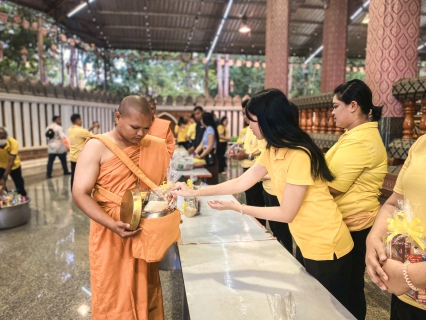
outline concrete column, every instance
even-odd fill
[[[371,89],[373,93],[373,103],[377,105],[383,105],[383,117],[403,117],[403,106],[392,94],[392,84],[397,81],[404,78],[417,77],[417,67],[418,55],[417,50],[419,38],[420,8],[420,0],[371,0],[369,8],[369,17],[370,21],[368,27],[366,61],[366,71],[365,80],[367,84]]]
[[[266,13],[266,51],[265,88],[275,88],[279,89],[287,95],[288,93],[288,65],[289,47],[288,43],[289,33],[290,7],[290,0],[267,0]]]
[[[323,34],[322,66],[321,83],[321,93],[331,92],[339,85],[345,81],[346,56],[347,40],[348,12],[348,0],[330,0],[329,6],[325,11],[324,17]]]

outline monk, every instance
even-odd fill
[[[156,109],[156,104],[154,100],[150,95],[146,97],[150,105],[152,114],[152,125],[150,130],[148,134],[159,138],[166,139],[167,149],[171,158],[174,152],[175,146],[175,139],[172,131],[170,125],[170,121],[169,121],[155,117]]]
[[[74,203],[87,215],[91,218],[90,225],[89,247],[92,302],[92,316],[94,320],[116,320],[120,319],[143,320],[163,319],[162,293],[157,263],[148,263],[141,259],[134,259],[136,243],[141,241],[141,227],[133,231],[127,230],[130,226],[120,220],[120,208],[121,198],[126,190],[138,187],[145,190],[149,187],[129,169],[125,162],[130,161],[137,165],[152,182],[159,186],[164,180],[170,160],[165,141],[148,135],[152,122],[152,115],[148,101],[140,96],[129,96],[124,98],[118,110],[115,114],[116,128],[109,132],[89,138],[80,154],[75,173],[75,182],[72,190]],[[120,149],[130,158],[121,160],[118,156]]]

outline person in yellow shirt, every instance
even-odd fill
[[[195,121],[194,114],[191,114],[191,118],[190,116],[187,132],[187,136],[188,146],[187,144],[188,149],[192,147],[194,147],[194,143],[196,135],[196,132],[197,122]]]
[[[217,153],[217,156],[219,160],[219,170],[222,174],[226,174],[225,170],[226,166],[226,162],[225,153],[227,148],[227,144],[230,139],[229,131],[227,127],[228,123],[228,118],[225,116],[221,118],[220,123],[217,128],[217,129],[219,136],[219,141]]]
[[[405,267],[407,278],[404,277],[404,264],[396,260],[387,259],[384,242],[388,229],[387,218],[395,212],[395,208],[400,200],[408,200],[410,204],[411,208],[415,208],[417,216],[424,221],[426,220],[426,173],[425,169],[426,157],[426,135],[422,135],[411,147],[407,158],[399,174],[392,194],[380,209],[373,226],[367,238],[366,247],[366,258],[367,272],[374,283],[382,289],[392,293],[390,319],[395,320],[415,320],[426,319],[426,309],[418,303],[404,295],[410,290],[409,281],[416,288],[426,288],[426,261],[410,264]]]
[[[334,91],[332,116],[333,114],[337,126],[346,129],[344,133],[328,152],[325,156],[329,168],[336,178],[328,184],[330,190],[354,241],[354,248],[352,252],[352,273],[350,286],[348,310],[359,320],[364,320],[366,316],[366,303],[364,291],[365,258],[366,250],[366,238],[371,229],[380,206],[378,198],[387,172],[387,153],[378,130],[378,121],[381,116],[381,108],[373,105],[372,100],[372,93],[368,86],[361,80],[356,79],[339,85]]]
[[[249,126],[247,126],[244,138],[243,148],[238,149],[238,153],[230,156],[230,158],[236,160],[241,161],[241,165],[245,173],[254,163],[254,158],[260,155],[260,151],[258,145],[258,140]],[[263,196],[263,190],[262,181],[259,180],[256,184],[246,190],[245,191],[246,201],[247,205],[253,206],[264,207],[265,203]],[[248,103],[249,99],[247,99],[242,102],[242,112],[245,123],[250,123],[246,115],[246,107]],[[255,218],[265,227],[266,225],[266,219]]]
[[[188,142],[187,137],[187,132],[188,128],[187,121],[184,117],[180,117],[178,122],[175,126],[174,133],[175,133],[178,144],[178,145],[183,147],[186,149],[188,148],[187,143]]]
[[[266,139],[267,148],[250,169],[238,178],[213,186],[194,191],[183,183],[176,183],[173,189],[174,194],[182,196],[202,196],[238,193],[254,185],[268,173],[274,186],[275,193],[280,201],[280,205],[275,207],[267,207],[245,206],[231,200],[212,200],[207,203],[215,210],[232,210],[258,218],[289,223],[290,230],[303,255],[301,260],[307,272],[313,276],[345,306],[347,306],[351,263],[352,238],[328,189],[327,181],[333,181],[333,176],[328,168],[323,154],[307,133],[301,130],[293,115],[286,96],[279,89],[268,89],[255,94],[250,100],[246,108],[246,113],[252,130],[257,139]]]
[[[92,124],[88,130],[82,128],[82,120],[80,114],[73,114],[71,117],[71,121],[73,125],[68,129],[68,135],[70,142],[70,151],[71,173],[71,189],[72,191],[75,170],[77,161],[80,154],[88,137],[92,136],[94,134],[98,134],[99,127],[99,123],[97,122],[92,123]],[[89,131],[93,130],[93,134]]]
[[[15,185],[17,192],[23,196],[27,196],[22,175],[21,162],[18,153],[18,141],[13,138],[8,136],[7,130],[4,127],[0,127],[0,185],[2,188],[2,190],[7,190],[6,185],[7,180],[9,175],[10,175]]]

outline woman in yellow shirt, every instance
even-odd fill
[[[226,166],[226,162],[225,153],[227,148],[227,144],[230,140],[229,131],[227,127],[228,123],[228,118],[225,116],[221,118],[220,123],[217,128],[217,129],[219,136],[219,142],[218,147],[217,154],[219,161],[219,170],[222,174],[226,174],[225,170]]]
[[[333,177],[327,166],[321,150],[317,147],[308,134],[299,128],[285,95],[277,89],[268,89],[258,93],[251,98],[246,109],[247,117],[250,121],[250,128],[259,140],[264,138],[267,143],[267,148],[255,163],[239,178],[199,190],[192,190],[182,183],[178,183],[173,187],[175,194],[182,196],[200,196],[230,194],[241,192],[254,185],[268,173],[281,205],[274,207],[264,207],[246,206],[230,201],[219,200],[207,201],[212,208],[220,210],[233,210],[258,218],[289,223],[290,230],[303,255],[303,262],[307,271],[328,289],[343,305],[347,306],[347,294],[349,289],[351,258],[350,252],[354,246],[348,229],[342,220],[341,215],[328,189],[327,181],[332,181]]]
[[[188,128],[187,121],[184,117],[180,117],[177,125],[175,125],[175,133],[177,140],[178,145],[184,147],[186,150],[188,147],[187,143],[188,141],[187,136],[187,132]]]
[[[366,263],[368,273],[373,282],[383,290],[387,290],[392,294],[390,319],[395,320],[422,320],[426,319],[426,309],[416,302],[405,295],[410,289],[408,281],[416,288],[426,288],[426,261],[410,264],[406,267],[407,275],[407,280],[404,278],[404,263],[395,260],[387,259],[383,241],[388,230],[387,225],[387,218],[395,211],[395,207],[400,200],[408,200],[410,204],[411,208],[415,208],[419,216],[422,216],[422,221],[426,221],[426,173],[425,169],[426,159],[426,136],[421,136],[411,147],[407,158],[399,174],[394,188],[393,193],[381,208],[374,223],[373,227],[367,238],[367,244]]]
[[[387,154],[378,129],[378,121],[381,116],[381,108],[373,105],[372,100],[372,93],[368,86],[361,80],[355,79],[338,86],[334,91],[332,116],[333,114],[337,126],[346,129],[344,133],[325,156],[328,166],[335,178],[334,180],[328,183],[330,190],[354,241],[354,248],[352,252],[352,266],[348,310],[359,320],[364,320],[366,316],[366,302],[364,292],[364,283],[366,243],[367,236],[371,229],[380,206],[378,199],[387,170]]]

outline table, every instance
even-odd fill
[[[177,171],[183,176],[188,179],[191,175],[195,175],[199,178],[211,178],[212,176],[212,175],[207,169],[203,168],[195,168],[191,170],[189,170]]]
[[[191,319],[203,320],[242,319],[252,319],[273,320],[267,299],[267,294],[282,293],[287,290],[292,293],[296,306],[296,319],[355,319],[318,281],[308,274],[295,258],[282,247],[255,219],[233,211],[214,211],[205,202],[210,199],[235,199],[231,196],[216,196],[214,197],[203,197],[201,215],[193,218],[183,217],[181,228],[182,237],[177,246],[177,256],[182,272],[187,302],[185,313],[189,313]]]

